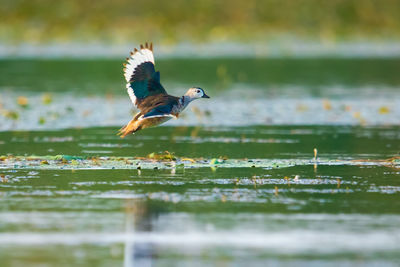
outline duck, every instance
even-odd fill
[[[133,134],[143,129],[153,127],[161,124],[173,118],[177,119],[182,111],[194,100],[202,98],[210,98],[201,87],[190,87],[182,97],[170,96],[161,84],[159,71],[155,71],[155,64],[153,52],[153,43],[140,45],[140,49],[135,48],[126,59],[123,70],[126,83],[126,89],[132,103],[139,111],[126,125],[119,130],[118,135],[122,138],[130,134]]]

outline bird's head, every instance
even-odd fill
[[[198,87],[191,87],[185,94],[185,96],[189,97],[191,101],[192,100],[200,98],[211,98],[207,95],[206,95],[203,89]]]

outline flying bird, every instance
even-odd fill
[[[141,45],[139,50],[135,48],[127,59],[127,63],[124,63],[124,75],[127,82],[126,87],[129,96],[133,104],[140,110],[127,125],[123,127],[119,130],[119,134],[122,138],[129,134],[132,134],[140,130],[161,124],[172,118],[178,118],[180,113],[186,108],[189,103],[196,99],[203,98],[210,98],[205,93],[203,89],[198,87],[192,87],[181,97],[177,97],[169,95],[160,82],[160,73],[155,70],[155,63],[153,53],[153,45],[146,43],[145,46]]]

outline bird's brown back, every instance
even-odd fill
[[[156,94],[158,95],[149,96],[144,99],[140,100],[140,101],[137,105],[142,114],[146,114],[147,113],[153,109],[158,106],[171,105],[171,106],[179,104],[178,103],[179,97],[177,97],[165,94]]]

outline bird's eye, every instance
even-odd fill
[[[200,93],[200,90],[195,91],[198,93]]]

